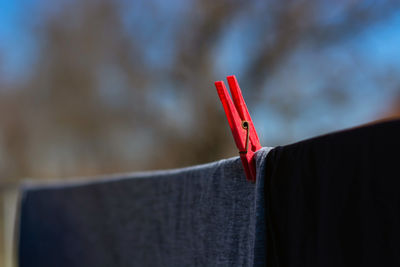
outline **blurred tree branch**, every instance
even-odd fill
[[[393,1],[375,2],[369,6],[362,1],[347,1],[334,4],[340,6],[338,16],[333,22],[326,19],[321,11],[324,5],[331,5],[323,1],[264,1],[225,0],[216,2],[211,0],[193,0],[185,3],[186,7],[180,16],[170,15],[162,20],[166,25],[157,24],[159,20],[151,15],[170,11],[159,10],[161,4],[154,0],[144,3],[104,0],[86,0],[63,4],[63,8],[40,13],[36,36],[40,39],[41,49],[31,76],[22,88],[14,88],[1,93],[1,137],[7,160],[6,167],[0,167],[1,176],[9,177],[82,175],[150,168],[166,168],[205,162],[236,153],[224,115],[213,86],[215,79],[215,52],[234,22],[244,17],[254,25],[255,34],[246,36],[253,45],[255,51],[250,51],[241,81],[250,93],[248,101],[256,105],[268,79],[303,42],[315,47],[332,45],[353,36],[372,24],[392,14],[400,4]],[[170,40],[172,50],[158,46],[159,55],[172,53],[170,65],[160,67],[148,58],[154,41],[163,44],[162,37]],[[291,101],[276,101],[273,106],[289,120],[298,114],[295,99]],[[138,19],[130,24],[129,16],[123,15],[131,4]],[[163,96],[162,92],[167,90],[169,95]],[[165,30],[165,35],[161,34],[161,28]],[[168,24],[171,19],[175,24]],[[44,1],[48,5],[55,4]],[[143,20],[139,25],[137,20]]]

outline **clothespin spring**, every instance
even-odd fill
[[[249,136],[249,125],[248,121],[245,120],[241,122],[243,123],[241,124],[242,128],[246,130],[246,139],[245,150],[243,151],[239,151],[239,154],[247,154],[248,150]]]

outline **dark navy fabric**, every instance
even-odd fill
[[[266,256],[269,267],[319,266],[324,267],[351,266],[400,266],[400,120],[351,129],[322,136],[290,145],[275,148],[267,155],[265,189],[267,224],[267,239]]]
[[[268,266],[272,267],[313,266],[400,266],[400,121],[391,121],[347,130],[326,135],[270,150],[265,148],[256,154],[257,168],[257,180],[255,185],[246,181],[239,157],[208,164],[177,170],[130,175],[105,179],[93,182],[74,182],[52,185],[26,185],[22,192],[19,245],[19,266],[238,266]]]
[[[176,170],[136,174],[84,182],[80,181],[48,185],[25,185],[22,190],[20,213],[19,249],[18,256],[20,266],[55,266],[59,267],[90,266],[265,266],[265,222],[264,195],[265,159],[269,149],[265,148],[256,153],[257,171],[257,184],[249,183],[245,177],[240,159],[237,157],[208,164]]]

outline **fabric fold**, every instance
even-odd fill
[[[265,242],[263,221],[264,217],[263,184],[265,165],[265,158],[270,149],[264,148],[256,153],[257,171],[258,175],[256,184],[249,183],[245,177],[239,157],[232,158],[203,165],[174,170],[122,175],[110,178],[103,178],[98,181],[81,181],[41,185],[32,184],[23,186],[21,206],[19,242],[19,262],[20,266],[158,266],[246,266],[263,265],[265,261],[263,243]]]

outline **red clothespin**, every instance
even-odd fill
[[[239,150],[241,160],[248,180],[255,183],[256,177],[256,166],[254,158],[254,153],[261,148],[260,142],[244,100],[238,83],[235,76],[233,75],[227,77],[228,82],[232,96],[233,102],[227,90],[223,81],[216,81],[215,84],[219,97],[223,105],[235,142]]]

